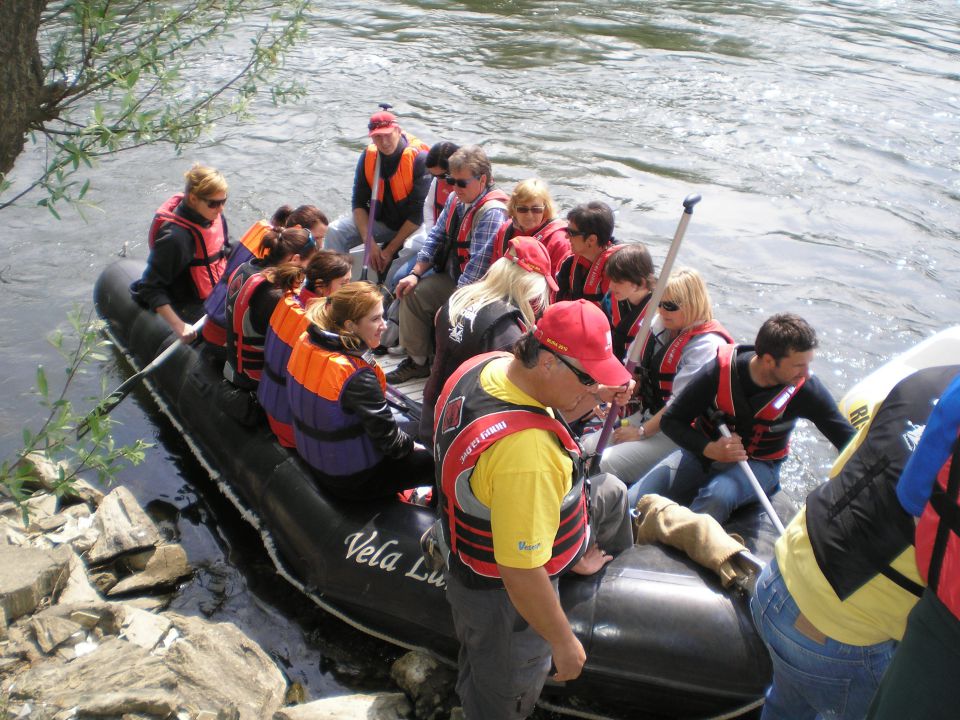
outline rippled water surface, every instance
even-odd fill
[[[37,415],[28,390],[37,363],[56,364],[42,337],[59,324],[71,302],[88,302],[94,278],[126,242],[133,257],[146,257],[145,231],[153,209],[180,185],[181,174],[195,158],[219,166],[231,182],[228,216],[235,235],[282,203],[315,202],[333,216],[349,210],[350,184],[367,117],[380,101],[392,102],[405,128],[429,143],[442,139],[484,144],[502,188],[535,174],[548,180],[560,207],[600,198],[617,209],[617,238],[647,243],[658,261],[664,257],[687,193],[703,194],[677,262],[700,269],[711,287],[717,315],[740,340],[750,340],[764,318],[775,311],[794,310],[810,320],[822,336],[816,370],[838,396],[885,359],[960,318],[958,244],[960,177],[959,9],[955,2],[478,2],[381,2],[371,6],[347,0],[313,7],[308,40],[290,56],[283,71],[304,82],[309,94],[303,106],[256,106],[254,120],[216,127],[207,146],[176,157],[165,147],[146,148],[108,160],[90,173],[96,207],[58,222],[30,207],[4,211],[0,284],[6,298],[0,318],[0,357],[7,369],[0,379],[0,452],[15,447],[24,419]],[[131,470],[123,476],[143,500],[166,510],[205,569],[178,602],[200,604],[257,631],[315,696],[352,682],[349,642],[318,647],[315,634],[286,619],[303,611],[283,605],[251,537],[213,494],[171,429],[141,401],[122,405],[123,435],[159,438],[146,470]],[[832,450],[814,431],[800,431],[785,485],[799,499],[831,461]],[[236,39],[198,59],[196,77],[218,77],[241,45]],[[40,155],[26,155],[16,170],[26,174]],[[341,661],[320,665],[321,652]]]

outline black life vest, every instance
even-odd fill
[[[503,587],[494,554],[490,510],[473,495],[469,480],[480,455],[494,443],[515,432],[535,428],[551,431],[573,460],[573,474],[570,490],[561,502],[559,522],[550,560],[544,566],[551,578],[559,575],[574,565],[586,550],[589,495],[582,469],[580,448],[565,425],[552,417],[542,408],[518,405],[497,399],[484,391],[480,382],[480,375],[484,367],[495,358],[510,357],[505,353],[486,353],[464,363],[447,382],[437,404],[434,428],[437,482],[441,523],[445,541],[450,549],[449,567],[467,587],[482,588]]]
[[[902,507],[896,495],[897,482],[913,451],[936,401],[960,370],[957,366],[922,369],[902,380],[893,388],[874,413],[867,427],[861,429],[856,437],[857,448],[829,481],[811,491],[806,500],[806,520],[808,533],[817,562],[824,576],[842,601],[880,573],[916,597],[922,593],[922,587],[890,567],[891,563],[914,543],[914,520]]]
[[[733,342],[733,337],[717,320],[710,320],[695,326],[687,327],[668,343],[658,346],[652,334],[648,336],[641,352],[642,360],[639,368],[639,393],[645,408],[654,414],[663,408],[673,393],[673,382],[681,362],[683,350],[690,341],[697,336],[712,333],[720,335],[728,344]]]

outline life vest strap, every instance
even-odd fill
[[[362,436],[365,432],[362,424],[353,425],[335,430],[322,430],[308,426],[303,421],[298,418],[294,418],[294,424],[299,431],[308,436],[317,440],[333,442],[342,440],[351,439]]]

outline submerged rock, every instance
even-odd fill
[[[158,546],[146,562],[142,571],[121,580],[108,591],[108,595],[113,596],[136,591],[165,587],[172,585],[181,578],[189,575],[192,571],[187,559],[186,553],[180,545],[173,544]]]
[[[413,651],[405,654],[391,666],[391,677],[415,702],[416,717],[422,720],[438,720],[449,717],[450,709],[458,702],[454,692],[456,673],[454,669],[440,663],[432,657],[424,653]]]

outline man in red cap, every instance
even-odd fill
[[[404,243],[422,225],[424,201],[431,181],[425,165],[428,146],[410,134],[403,133],[394,114],[383,110],[372,115],[368,124],[368,134],[372,141],[361,154],[357,164],[352,193],[352,215],[340,217],[329,226],[323,246],[342,253],[364,242],[367,232],[376,166],[378,158],[380,163],[380,186],[373,225],[373,238],[375,242],[369,257],[369,265],[383,276]]]
[[[563,612],[557,590],[557,578],[568,569],[588,575],[600,570],[617,553],[633,544],[624,485],[613,476],[599,476],[585,482],[578,445],[559,414],[575,416],[594,403],[602,385],[618,389],[618,401],[629,397],[631,377],[612,353],[609,325],[601,309],[583,300],[554,304],[514,346],[513,355],[490,353],[467,362],[448,380],[439,399],[435,431],[440,524],[447,563],[444,576],[461,650],[457,688],[467,720],[526,718],[532,711],[553,661],[558,682],[579,677],[587,655]]]

